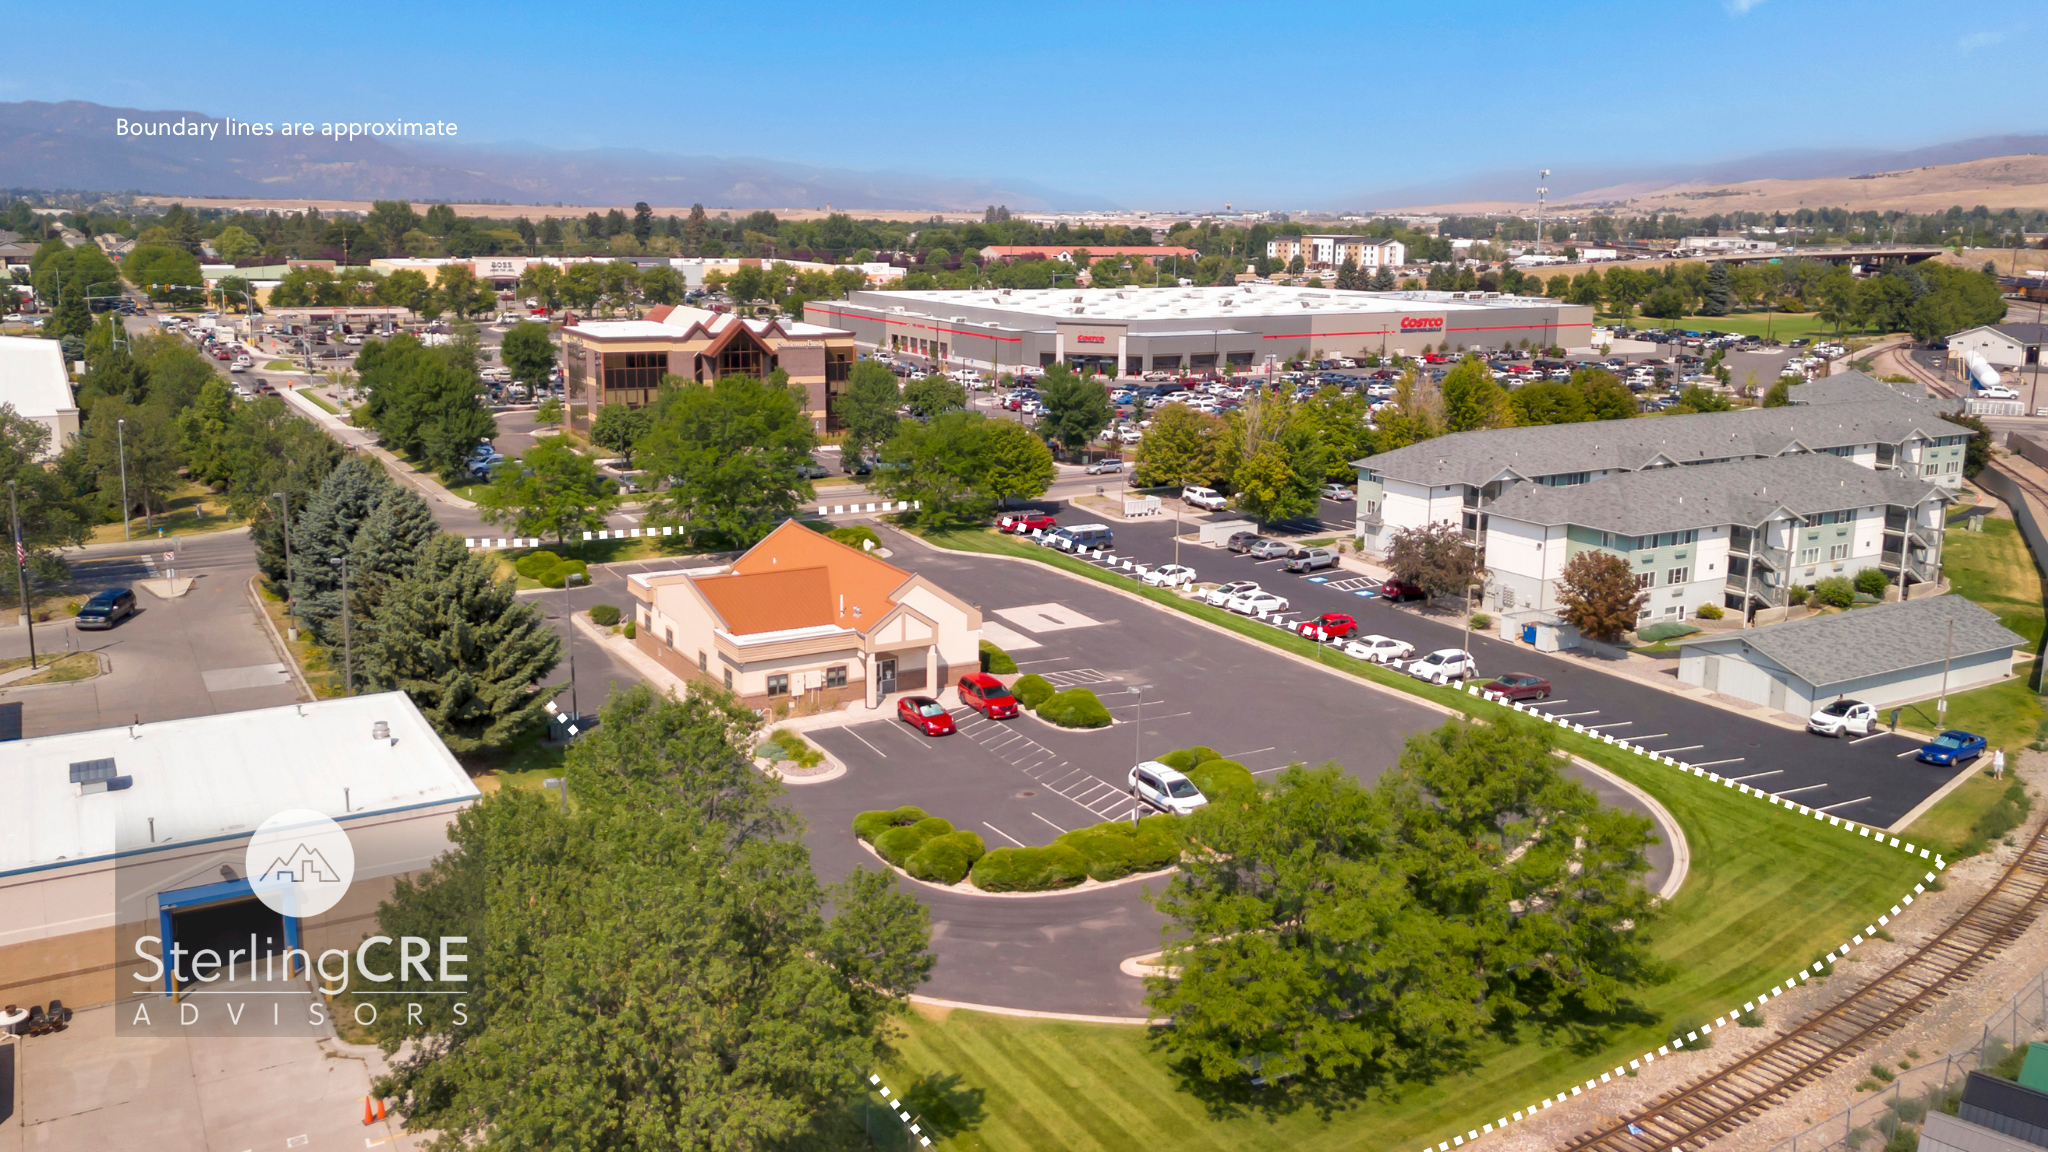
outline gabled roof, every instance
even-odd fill
[[[1914,507],[1930,498],[1947,498],[1939,485],[1895,471],[1869,469],[1837,456],[1805,454],[1680,468],[1663,467],[1605,477],[1565,488],[1520,483],[1484,506],[1489,516],[1548,526],[1574,525],[1631,536],[1731,525],[1757,527],[1783,511],[1800,518],[1827,511],[1889,505]]]
[[[830,626],[865,632],[876,625],[895,607],[894,594],[914,579],[911,573],[789,520],[732,563],[728,573],[692,578],[692,582],[734,636]]]
[[[1991,612],[1959,596],[1947,595],[1870,607],[1732,633],[1708,634],[1681,640],[1681,647],[1739,639],[1761,654],[1820,689],[1856,680],[1941,663],[1946,653],[1952,661],[2012,649],[2027,642],[2003,626]],[[1951,619],[1954,625],[1952,648],[1949,640]]]

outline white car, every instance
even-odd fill
[[[1227,499],[1213,489],[1205,486],[1186,486],[1179,495],[1185,504],[1213,511],[1221,510],[1227,507],[1228,503]]]
[[[1330,483],[1322,486],[1320,493],[1322,499],[1340,502],[1348,502],[1355,499],[1355,494],[1349,489],[1340,484]]]
[[[1847,698],[1839,698],[1809,716],[1807,731],[1834,737],[1846,735],[1868,735],[1875,730],[1878,720],[1878,710],[1867,703]]]
[[[1147,571],[1142,578],[1142,582],[1150,586],[1171,588],[1188,587],[1197,582],[1198,577],[1193,569],[1184,565],[1168,564]]]
[[[1261,591],[1260,585],[1253,581],[1233,581],[1225,583],[1210,591],[1204,597],[1205,602],[1215,607],[1228,607],[1230,601],[1238,596]]]
[[[2019,399],[2019,393],[2015,390],[2001,385],[1979,386],[1976,391],[1976,397],[1983,399]]]
[[[1263,613],[1276,613],[1289,611],[1289,603],[1285,598],[1273,593],[1261,590],[1245,593],[1232,598],[1224,605],[1228,610],[1249,616],[1253,616]]]
[[[1410,676],[1435,684],[1445,684],[1477,676],[1476,662],[1468,651],[1457,649],[1441,649],[1411,663],[1406,670]]]
[[[1347,642],[1342,647],[1341,651],[1348,656],[1374,663],[1387,664],[1410,657],[1414,651],[1414,645],[1377,634],[1368,634]]]
[[[1170,814],[1186,815],[1209,803],[1197,786],[1182,773],[1157,761],[1146,761],[1131,768],[1128,778],[1131,795],[1143,802]]]
[[[1137,428],[1125,427],[1118,431],[1117,437],[1120,442],[1126,445],[1136,445],[1142,438],[1142,433]]]

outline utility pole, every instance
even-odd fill
[[[1539,186],[1536,191],[1538,196],[1536,219],[1536,234],[1535,255],[1542,255],[1543,231],[1543,211],[1548,189],[1541,182],[1546,181],[1551,173],[1550,169],[1542,169],[1539,174]]]
[[[288,498],[285,492],[278,491],[271,494],[280,501],[281,511],[280,530],[284,545],[286,565],[286,601],[289,638],[296,641],[297,635],[295,616],[295,602],[291,593],[292,565],[290,541],[290,525],[288,511]]]
[[[20,528],[16,490],[16,481],[10,479],[8,483],[11,525],[16,545],[17,577],[23,622],[27,630],[30,664],[32,670],[38,667],[33,634],[33,620],[26,577],[26,553]]]
[[[117,419],[117,444],[119,457],[124,521],[124,541],[130,539],[131,508],[129,504],[125,472],[125,418]]]
[[[354,696],[351,625],[350,618],[352,614],[349,602],[346,557],[335,557],[330,559],[330,563],[339,567],[341,575],[341,611],[344,633],[346,695]]]

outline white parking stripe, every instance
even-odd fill
[[[1857,745],[1872,740],[1878,739],[1891,733],[1879,730],[1863,737],[1857,738],[1850,741],[1850,745]]]
[[[1783,770],[1772,770],[1770,771],[1757,773],[1744,776],[1728,778],[1739,783],[1754,779],[1761,778],[1774,775],[1783,774]]]
[[[1021,848],[1026,847],[1023,843],[1015,838],[1010,836],[994,826],[984,821],[984,826],[988,828],[1017,846]]]
[[[1819,812],[1826,812],[1837,808],[1849,806],[1871,800],[1872,796],[1866,796],[1857,799],[1823,807],[1813,809]]]
[[[1829,787],[1829,784],[1823,783],[1804,787],[1786,790],[1779,792],[1771,794],[1780,798],[1808,791],[1823,789]]]
[[[1727,764],[1743,762],[1747,757],[1735,757],[1721,760],[1706,762],[1697,762],[1692,765],[1696,768],[1704,768]]]
[[[1916,755],[1921,750],[1917,747],[1909,748],[1905,751],[1895,755],[1895,758],[1903,758],[1907,756]]]
[[[1693,745],[1681,746],[1667,749],[1649,750],[1659,755],[1668,755],[1679,752],[1695,750],[1705,747],[1702,743]]]
[[[859,735],[852,727],[848,727],[844,730],[880,756],[887,758],[886,753],[882,753],[879,749]]]
[[[1585,711],[1572,713],[1552,713],[1546,714],[1556,718],[1562,719],[1596,715],[1600,714],[1600,710],[1589,710]]]
[[[1039,820],[1063,834],[1068,830],[1033,811],[1032,815]]]
[[[1632,726],[1633,721],[1627,721],[1623,722],[1611,722],[1603,724],[1584,726],[1589,730],[1598,730],[1608,728],[1622,726]]]

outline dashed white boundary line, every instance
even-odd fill
[[[869,1083],[879,1089],[879,1094],[906,1127],[912,1135],[918,1137],[921,1147],[929,1147],[932,1143],[931,1139],[922,1133],[919,1125],[913,1121],[908,1111],[902,1105],[900,1095],[892,1095],[891,1089],[882,1084],[880,1074],[870,1074]]]

